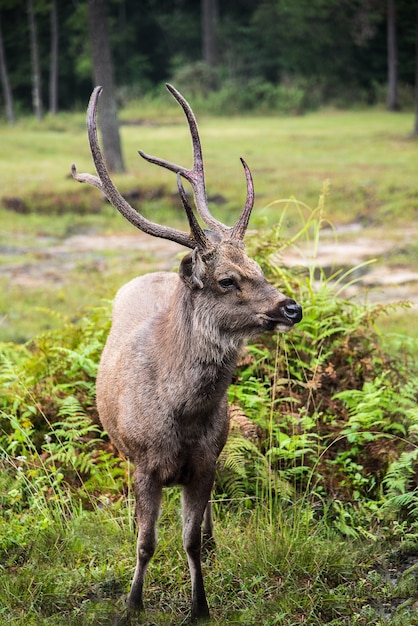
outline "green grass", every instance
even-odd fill
[[[418,213],[418,192],[416,184],[416,164],[418,160],[418,142],[407,138],[413,123],[412,113],[393,114],[375,109],[349,112],[327,110],[296,117],[246,117],[214,118],[197,114],[202,138],[209,198],[218,197],[211,205],[214,215],[231,224],[245,201],[245,182],[238,156],[243,156],[252,168],[256,192],[256,201],[250,228],[280,220],[284,204],[278,200],[294,196],[306,205],[316,206],[324,179],[331,182],[326,216],[335,223],[362,222],[374,236],[385,237],[396,226],[404,226],[415,221]],[[134,233],[134,229],[113,208],[103,204],[98,191],[74,182],[69,174],[71,162],[76,162],[79,171],[94,171],[88,146],[83,113],[50,116],[40,123],[28,118],[11,127],[1,125],[0,186],[0,267],[3,271],[0,301],[0,339],[25,341],[38,331],[53,326],[53,318],[39,314],[36,307],[47,307],[76,317],[85,303],[113,296],[118,286],[133,275],[153,267],[149,257],[134,258],[123,251],[87,257],[60,281],[58,268],[56,279],[42,284],[16,279],[12,265],[24,262],[33,274],[46,246],[77,233]],[[138,148],[186,165],[191,164],[191,145],[187,127],[181,111],[167,96],[167,110],[159,104],[153,109],[149,103],[121,112],[122,120],[147,122],[140,125],[124,125],[121,129],[123,147],[128,173],[114,178],[121,191],[140,189],[147,195],[160,188],[163,197],[144,201],[141,209],[154,221],[187,228],[176,194],[175,177],[169,172],[145,163],[137,154]],[[416,249],[397,240],[395,252],[389,262],[416,266]],[[309,210],[301,216],[296,208],[287,211],[283,226],[284,235],[299,229]],[[19,198],[28,212],[19,214],[4,207]],[[416,316],[404,317],[400,323],[414,333]]]
[[[380,310],[336,298],[324,275],[313,290],[312,275],[293,273],[277,264],[276,252],[283,243],[273,228],[248,239],[250,254],[259,260],[269,280],[286,288],[304,306],[304,319],[294,332],[285,336],[266,334],[250,345],[234,376],[229,398],[257,427],[258,441],[250,441],[236,433],[230,437],[220,461],[214,494],[217,552],[203,560],[212,625],[229,624],[363,626],[411,626],[416,617],[417,500],[415,468],[417,458],[416,341],[404,337],[384,343],[372,330]],[[13,625],[119,625],[135,564],[135,535],[133,527],[132,468],[115,454],[95,421],[95,375],[109,323],[109,304],[92,309],[76,323],[62,322],[56,331],[41,334],[26,346],[0,345],[0,623]],[[146,614],[131,624],[167,625],[185,623],[189,614],[190,582],[181,542],[179,490],[170,488],[165,494],[159,529],[159,546],[148,572],[145,594]],[[319,232],[321,212],[312,215],[309,231],[314,240]]]
[[[323,181],[330,178],[332,192],[328,215],[335,221],[349,221],[361,216],[382,221],[387,217],[403,222],[416,216],[418,209],[415,166],[418,156],[418,142],[407,138],[413,126],[413,115],[408,113],[393,114],[378,110],[352,112],[324,111],[299,117],[265,117],[211,118],[198,116],[206,165],[208,196],[221,194],[227,201],[227,214],[236,212],[245,199],[245,184],[239,157],[243,156],[251,167],[254,177],[257,201],[254,217],[262,215],[275,222],[276,208],[265,208],[276,199],[294,196],[308,204],[315,206]],[[62,123],[49,119],[41,123],[28,125],[23,122],[13,127],[1,126],[2,150],[0,174],[1,196],[27,197],[34,193],[45,194],[98,194],[78,185],[69,178],[70,164],[74,161],[80,171],[93,171],[84,127],[78,114],[73,118],[65,117]],[[138,148],[185,165],[191,164],[191,148],[187,127],[179,111],[175,123],[161,119],[158,125],[122,126],[121,131],[124,154],[129,174],[114,177],[122,190],[137,186],[151,189],[162,185],[175,192],[175,177],[164,170],[144,163],[137,153]],[[216,212],[223,220],[224,211],[220,207]]]
[[[272,525],[270,512],[261,506],[255,511],[220,512],[216,520],[217,552],[204,560],[204,572],[211,615],[210,625],[253,624],[290,626],[294,624],[353,626],[385,625],[409,626],[414,623],[409,600],[414,594],[414,571],[399,577],[396,584],[389,584],[385,571],[391,564],[385,557],[383,544],[343,539],[322,521],[316,521],[297,505],[289,510],[279,504],[274,508]],[[9,548],[0,571],[0,618],[2,624],[13,626],[32,624],[77,625],[113,625],[125,614],[124,603],[135,564],[135,538],[129,513],[133,510],[122,501],[86,512],[73,512],[67,519],[45,518],[44,527],[36,528],[26,540]],[[187,623],[190,607],[190,584],[187,562],[181,546],[181,528],[178,492],[172,489],[164,499],[157,550],[148,572],[145,593],[146,613],[139,623],[162,625]],[[390,621],[382,618],[384,612],[391,615]]]

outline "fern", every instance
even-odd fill
[[[418,521],[418,488],[413,489],[415,490],[409,492],[390,497],[383,505],[383,509],[387,509],[393,512],[397,515],[404,512],[410,519]]]
[[[59,412],[59,416],[66,419],[53,424],[49,432],[46,442],[43,446],[43,450],[48,454],[48,464],[60,464],[65,468],[69,468],[78,473],[87,474],[85,473],[96,474],[97,468],[92,452],[100,438],[101,429],[97,425],[93,424],[75,397],[69,396],[63,401]]]
[[[399,497],[408,494],[409,490],[414,487],[414,483],[418,461],[418,446],[412,450],[403,452],[397,460],[393,461],[390,465],[382,482],[387,491],[387,495],[389,499]]]
[[[385,375],[376,377],[374,381],[364,383],[363,389],[359,390],[353,389],[340,392],[333,397],[342,400],[348,408],[349,418],[346,428],[341,431],[342,435],[347,435],[349,441],[353,442],[357,439],[374,437],[369,432],[375,430],[384,433],[392,433],[406,436],[409,424],[414,422],[417,415],[416,407],[407,386],[402,387],[402,394],[395,389]]]
[[[284,498],[290,498],[293,494],[293,490],[289,482],[283,479],[280,473],[271,468],[267,458],[259,449],[255,443],[236,433],[232,433],[228,439],[219,459],[217,477],[217,490],[223,492],[229,500],[238,500],[248,498],[266,498],[272,494],[279,495]]]

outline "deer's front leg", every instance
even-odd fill
[[[206,618],[210,615],[205,593],[201,564],[201,529],[203,517],[206,507],[210,497],[214,479],[214,475],[209,478],[200,476],[195,478],[192,483],[183,487],[183,544],[187,555],[192,585],[192,605],[191,616],[192,620]]]
[[[134,484],[136,500],[136,519],[138,528],[137,551],[137,560],[135,572],[130,592],[127,601],[128,610],[136,609],[143,610],[143,588],[145,576],[148,564],[154,553],[156,545],[156,537],[155,526],[158,518],[161,501],[162,489],[161,485],[151,477],[142,474],[140,470],[135,469],[134,478]]]

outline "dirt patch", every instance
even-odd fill
[[[44,285],[51,285],[60,286],[65,284],[68,275],[84,264],[92,265],[97,271],[106,272],[106,253],[111,252],[120,253],[136,251],[143,252],[144,258],[152,257],[152,266],[156,269],[171,269],[176,256],[179,252],[184,251],[183,247],[175,243],[151,237],[139,231],[133,235],[121,234],[104,235],[100,234],[80,234],[71,236],[60,242],[39,238],[39,246],[21,247],[8,246],[0,249],[0,253],[10,256],[10,262],[3,263],[0,267],[0,274],[11,279],[15,285],[20,285],[26,287],[40,287]],[[27,258],[23,261],[17,262],[12,261],[16,256]]]
[[[17,196],[10,197],[2,196],[0,202],[7,210],[20,214],[34,213],[51,216],[61,215],[69,212],[73,215],[85,215],[101,212],[107,201],[104,197],[93,193],[89,190],[85,194],[85,190],[80,187],[71,192],[64,193],[42,193],[36,192],[23,197]],[[124,197],[135,208],[145,201],[151,201],[164,198],[168,201],[177,203],[176,195],[169,192],[163,185],[156,188],[149,189],[137,187],[124,191]]]
[[[313,255],[308,245],[303,245],[284,251],[282,262],[289,266],[320,267],[328,276],[346,274],[346,279],[339,284],[339,289],[346,283],[340,293],[345,297],[360,296],[371,302],[386,303],[408,300],[418,309],[418,260],[411,259],[409,264],[391,264],[386,261],[394,249],[417,241],[418,230],[416,226],[392,231],[389,238],[387,231],[367,230],[358,225],[352,225],[348,228],[323,232],[317,254]],[[145,258],[152,258],[152,267],[159,269],[171,269],[178,254],[185,251],[183,247],[173,242],[152,237],[139,231],[130,234],[76,234],[62,241],[39,239],[39,247],[35,244],[30,247],[7,245],[0,252],[10,258],[10,262],[4,262],[0,269],[0,275],[7,276],[17,284],[28,286],[41,286],[46,283],[58,285],[64,283],[66,276],[84,262],[93,263],[98,271],[106,271],[105,255],[110,252],[116,253],[123,258],[124,253],[135,251],[142,252]],[[374,263],[367,263],[375,258]],[[16,261],[18,255],[21,261]]]
[[[341,295],[348,298],[356,296],[370,302],[381,303],[388,303],[407,300],[418,309],[418,259],[410,258],[408,263],[400,264],[389,262],[394,250],[416,244],[418,233],[418,226],[412,226],[402,229],[396,229],[390,232],[377,229],[363,229],[358,223],[335,230],[323,231],[317,253],[314,255],[308,245],[285,251],[283,261],[290,266],[320,267],[327,276],[335,276]],[[345,273],[345,278],[339,280]]]

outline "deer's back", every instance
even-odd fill
[[[116,351],[128,339],[132,332],[136,332],[141,325],[167,307],[170,300],[179,281],[179,274],[168,272],[157,272],[135,278],[120,288],[114,300],[111,331],[107,343],[115,344]]]

